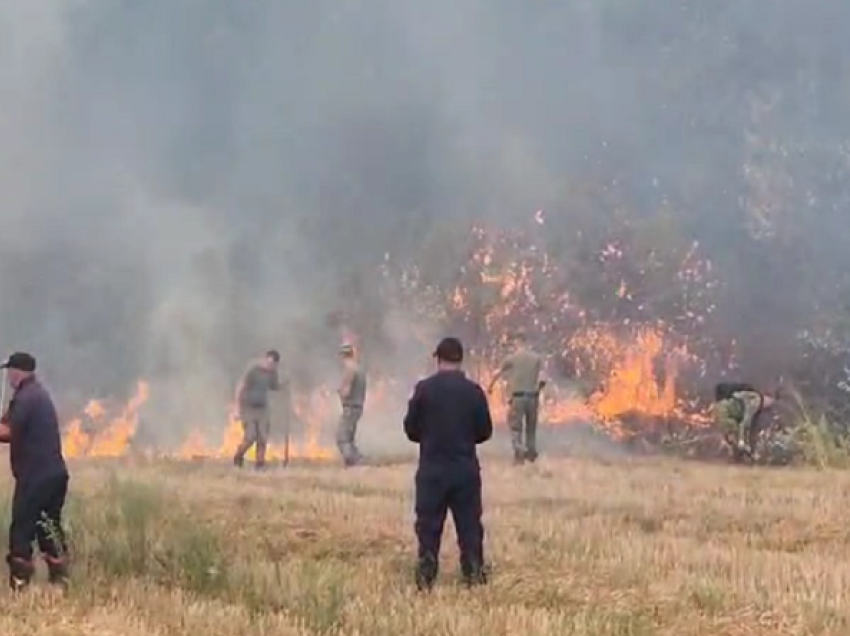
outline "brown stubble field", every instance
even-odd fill
[[[135,464],[87,461],[73,464],[73,497],[68,511],[76,559],[75,583],[66,598],[52,593],[42,582],[19,599],[0,591],[0,634],[128,636],[194,634],[207,636],[352,634],[398,636],[402,634],[560,636],[566,634],[603,636],[765,634],[850,634],[850,561],[848,557],[848,474],[796,470],[746,469],[662,460],[602,461],[544,458],[538,465],[516,469],[500,458],[485,461],[487,548],[494,572],[490,587],[468,591],[456,585],[456,551],[452,526],[445,542],[440,588],[423,598],[412,589],[412,464],[342,470],[334,465],[296,466],[258,474],[209,463],[158,462]],[[7,498],[11,482],[3,478],[0,491]],[[7,523],[7,499],[0,520]]]

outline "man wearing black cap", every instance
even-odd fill
[[[421,590],[431,589],[437,577],[441,539],[447,512],[451,510],[458,538],[462,574],[466,585],[486,584],[483,549],[484,529],[482,523],[482,484],[476,446],[492,438],[493,427],[486,394],[479,385],[467,378],[462,370],[463,350],[461,342],[455,338],[445,338],[439,344],[434,354],[438,368],[436,373],[417,384],[408,405],[404,426],[407,437],[420,446],[419,464],[415,480],[416,489],[415,502],[416,521],[415,528],[418,541],[417,587]]]
[[[276,350],[269,350],[262,359],[251,363],[238,384],[235,393],[235,400],[238,411],[238,415],[243,427],[243,438],[234,455],[234,463],[238,468],[244,465],[244,456],[252,446],[256,444],[256,455],[255,468],[262,469],[265,465],[267,447],[271,424],[268,392],[280,390],[278,370],[280,355]]]
[[[68,487],[69,477],[62,451],[60,429],[56,410],[48,393],[35,376],[36,361],[30,354],[20,352],[12,354],[0,368],[7,370],[8,383],[15,391],[8,408],[0,420],[0,441],[10,444],[11,467],[15,482],[7,559],[10,572],[10,584],[13,590],[21,590],[29,584],[34,571],[32,543],[36,541],[47,564],[51,583],[63,585],[67,577],[67,548],[62,521],[62,514]]]

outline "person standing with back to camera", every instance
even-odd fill
[[[476,447],[492,438],[493,426],[486,394],[478,384],[467,378],[462,369],[463,355],[462,343],[457,338],[444,338],[433,353],[437,363],[437,372],[416,385],[404,419],[404,429],[409,440],[419,445],[419,463],[415,478],[415,527],[418,543],[416,585],[420,591],[431,590],[436,580],[439,567],[439,553],[447,512],[451,510],[457,534],[463,580],[468,586],[487,583],[483,545],[484,538],[481,471]]]
[[[511,434],[515,465],[521,465],[527,461],[533,463],[538,459],[537,435],[540,401],[540,393],[547,383],[541,377],[543,370],[543,357],[528,346],[527,338],[524,332],[517,332],[514,338],[516,345],[514,352],[505,358],[500,367],[488,386],[488,394],[492,393],[495,384],[502,379],[506,379],[509,409],[508,414],[508,424]]]

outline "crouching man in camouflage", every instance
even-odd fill
[[[255,467],[260,471],[265,465],[270,426],[269,391],[278,391],[280,387],[278,371],[280,356],[276,350],[269,350],[263,359],[251,364],[237,385],[235,399],[238,410],[238,415],[243,427],[243,439],[234,456],[234,465],[241,468],[244,464],[244,456],[252,446],[256,445],[256,456]]]
[[[357,362],[353,345],[345,344],[339,350],[343,368],[343,375],[338,392],[341,401],[342,411],[337,433],[337,445],[346,467],[353,466],[362,461],[363,458],[358,449],[355,440],[358,423],[362,416],[365,402],[367,383],[365,374]]]
[[[758,433],[758,419],[765,410],[774,404],[775,398],[757,391],[752,385],[741,383],[718,383],[715,388],[714,421],[732,451],[736,460],[745,457],[753,457]]]

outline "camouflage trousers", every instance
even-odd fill
[[[363,410],[363,406],[343,405],[342,413],[338,424],[336,440],[340,453],[346,465],[351,465],[362,459],[355,441],[358,423],[362,416]]]
[[[750,419],[744,418],[740,420],[725,418],[718,423],[721,433],[728,446],[734,450],[740,447],[747,447],[751,450],[754,450],[759,431],[757,425]]]
[[[745,420],[737,424],[736,428],[727,430],[724,435],[725,440],[736,456],[741,453],[748,454],[755,452],[759,435],[759,429],[752,421],[748,422]]]
[[[721,428],[722,434],[727,444],[733,448],[735,448],[743,444],[747,444],[751,437],[750,428],[743,423],[734,422],[733,425],[728,425]]]
[[[239,415],[243,429],[243,439],[236,451],[234,460],[239,466],[243,463],[245,455],[252,446],[256,445],[256,465],[262,467],[265,463],[266,453],[270,431],[270,415],[267,408],[242,408]]]
[[[537,448],[537,430],[539,407],[539,397],[534,394],[516,394],[509,399],[508,424],[510,430],[515,460],[519,462],[527,461],[535,461],[538,455]]]

